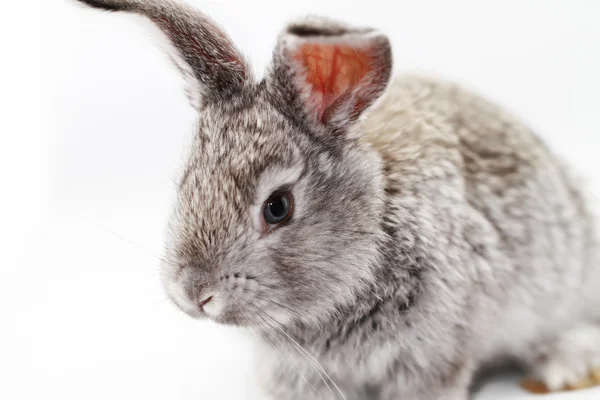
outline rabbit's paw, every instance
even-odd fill
[[[565,333],[554,340],[542,346],[533,368],[532,373],[539,382],[528,380],[523,382],[523,387],[534,392],[540,392],[582,389],[600,384],[600,325],[585,324],[577,327]]]

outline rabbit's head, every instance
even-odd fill
[[[263,80],[255,81],[245,60],[226,35],[208,18],[190,7],[170,1],[104,0],[81,0],[89,5],[104,9],[141,14],[151,20],[168,40],[171,50],[170,55],[190,83],[189,94],[200,118],[179,183],[177,198],[170,225],[163,272],[166,291],[179,307],[192,316],[206,316],[223,323],[266,326],[294,322],[315,323],[335,310],[352,302],[358,291],[373,283],[375,260],[382,231],[384,194],[380,158],[360,138],[358,119],[385,91],[391,75],[391,51],[388,38],[371,29],[357,29],[326,19],[313,17],[289,25],[279,37],[272,63]]]

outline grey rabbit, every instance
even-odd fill
[[[178,184],[177,199],[169,226],[163,270],[165,290],[176,305],[191,316],[249,328],[264,346],[258,371],[264,391],[273,399],[350,399],[467,400],[475,373],[505,360],[516,360],[554,391],[584,378],[591,369],[600,367],[600,260],[593,217],[581,183],[532,131],[497,106],[453,84],[417,76],[392,77],[392,53],[389,38],[374,29],[355,27],[314,15],[289,24],[278,38],[271,65],[261,81],[254,79],[248,63],[223,31],[206,16],[189,6],[169,0],[79,0],[95,8],[144,15],[157,26],[169,45],[169,54],[188,81],[190,99],[200,117]]]

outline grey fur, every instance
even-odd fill
[[[170,229],[164,273],[166,290],[178,306],[194,317],[205,317],[197,304],[209,294],[215,297],[205,312],[217,322],[249,326],[271,349],[261,359],[265,388],[274,399],[466,399],[473,375],[479,367],[507,357],[514,357],[549,380],[544,367],[570,354],[555,354],[548,350],[579,326],[597,328],[600,321],[600,271],[593,219],[580,185],[549,149],[526,127],[498,107],[455,85],[414,76],[396,78],[376,105],[358,119],[342,111],[321,124],[302,104],[303,89],[294,80],[300,72],[287,54],[290,46],[299,41],[337,40],[352,44],[354,40],[368,40],[382,52],[375,67],[385,79],[382,85],[367,84],[369,105],[385,91],[392,64],[387,38],[368,29],[352,29],[338,23],[309,19],[291,26],[281,36],[272,67],[262,83],[252,82],[242,61],[224,34],[199,13],[171,2],[84,0],[95,7],[140,13],[180,28],[166,32],[204,90],[199,123],[182,175]],[[292,222],[265,236],[257,223],[265,197],[284,184],[291,187],[297,204]],[[586,354],[600,356],[600,349],[592,346]]]

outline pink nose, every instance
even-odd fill
[[[213,296],[211,296],[201,301],[199,304],[200,309],[201,309],[212,300]]]

